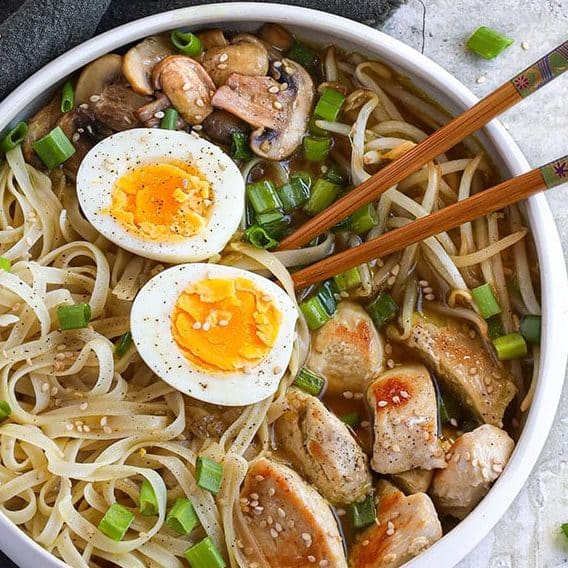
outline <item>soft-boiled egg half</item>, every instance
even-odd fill
[[[230,157],[219,148],[193,134],[169,130],[140,128],[119,132],[98,143],[83,159],[77,175],[77,193],[82,210],[91,224],[110,241],[135,254],[169,263],[192,262],[206,259],[222,250],[238,227],[244,210],[244,183],[241,173]]]
[[[139,353],[149,367],[161,378],[179,391],[205,402],[230,406],[240,406],[260,401],[274,393],[287,368],[292,351],[297,313],[295,305],[280,287],[263,277],[241,269],[215,264],[195,263],[174,266],[161,272],[146,283],[135,299],[131,313],[131,329],[133,338]]]

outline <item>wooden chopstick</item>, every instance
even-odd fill
[[[457,227],[462,224],[520,201],[540,191],[568,182],[568,155],[552,162],[506,181],[416,220],[404,226],[387,232],[378,237],[358,246],[326,258],[291,275],[296,289],[302,288],[327,279],[343,271],[374,259],[383,257],[432,236]]]
[[[356,188],[304,224],[281,242],[277,250],[286,250],[300,247],[333,226],[364,205],[374,200],[389,188],[393,186],[437,156],[447,151],[500,114],[557,77],[568,69],[568,40],[549,53],[466,111],[432,134],[422,142],[382,169]]]

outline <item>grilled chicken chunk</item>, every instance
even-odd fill
[[[360,305],[349,301],[343,301],[338,304],[338,308],[333,318],[312,334],[312,348],[307,363],[308,367],[324,377],[327,381],[327,388],[333,392],[351,391],[364,392],[368,382],[374,375],[382,370],[383,364],[383,342],[367,313]]]
[[[324,406],[320,400],[297,389],[291,389],[287,395],[288,410],[275,422],[275,434],[277,442],[287,453],[294,467],[319,490],[322,495],[334,504],[344,504],[354,502],[369,491],[372,482],[367,456],[355,440],[344,423]]]
[[[491,484],[498,478],[509,459],[514,446],[514,442],[505,431],[491,425],[485,424],[459,437],[451,447],[447,455],[447,468],[436,472],[434,476],[430,490],[430,494],[441,512],[462,519],[476,506],[489,490]]]
[[[240,508],[243,523],[238,523],[238,537],[243,545],[243,551],[250,566],[255,562],[259,565],[274,568],[285,568],[309,566],[327,566],[331,568],[347,568],[342,542],[336,521],[328,504],[321,496],[296,473],[284,465],[265,458],[260,458],[251,464],[241,491]]]
[[[415,322],[406,344],[414,350],[424,362],[435,370],[443,386],[447,389],[469,409],[480,421],[501,427],[504,413],[516,393],[516,389],[508,372],[497,364],[478,337],[472,338],[458,322],[449,318],[441,320],[437,317],[425,317],[415,313]]]
[[[367,399],[374,415],[374,444],[371,465],[374,470],[382,474],[402,473],[414,468],[431,469],[445,467],[444,453],[437,437],[437,403],[435,389],[427,369],[421,365],[404,365],[385,372],[371,383],[367,391]]]
[[[426,493],[431,483],[434,474],[434,470],[414,469],[402,473],[390,475],[390,478],[394,484],[402,490],[405,494]]]
[[[442,537],[442,529],[434,505],[428,496],[423,493],[406,496],[387,481],[380,480],[377,487],[377,518],[380,524],[373,524],[362,533],[352,548],[349,559],[349,565],[353,568],[397,568],[422,552]]]

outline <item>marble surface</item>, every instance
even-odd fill
[[[382,30],[421,51],[455,75],[478,96],[484,96],[558,44],[567,39],[568,27],[568,0],[422,0],[410,0],[383,26]],[[536,467],[516,500],[504,517],[478,547],[460,564],[458,568],[553,568],[568,564],[568,539],[559,532],[560,523],[568,522],[568,381],[566,382],[553,428]],[[531,164],[536,166],[568,153],[568,77],[564,76],[504,114],[501,120],[517,142]],[[466,52],[464,45],[471,32],[481,25],[490,26],[515,39],[515,44],[494,60],[487,61]],[[565,256],[568,260],[568,188],[564,187],[549,191],[548,197],[563,243]]]

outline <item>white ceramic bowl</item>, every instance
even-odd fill
[[[50,93],[66,76],[97,57],[146,36],[181,27],[192,29],[215,25],[231,28],[254,28],[263,22],[279,22],[312,41],[333,43],[368,54],[393,66],[453,113],[458,113],[477,102],[476,97],[452,75],[415,50],[384,34],[365,26],[343,18],[311,10],[282,5],[259,3],[232,3],[200,6],[172,11],[138,20],[105,33],[71,50],[43,68],[24,83],[0,104],[0,132],[8,125],[28,117],[47,101]],[[506,511],[530,474],[549,432],[560,396],[568,352],[568,344],[565,338],[565,323],[568,319],[568,287],[561,246],[552,215],[543,195],[539,195],[528,200],[527,211],[540,261],[543,305],[543,346],[538,381],[533,403],[511,461],[488,495],[468,517],[421,556],[409,563],[406,567],[423,568],[434,566],[449,568],[461,560],[479,543]],[[6,518],[0,514],[0,547],[22,568],[66,568],[64,564],[36,544]],[[512,139],[498,122],[493,121],[482,132],[480,138],[504,176],[511,177],[529,169],[528,163]]]

